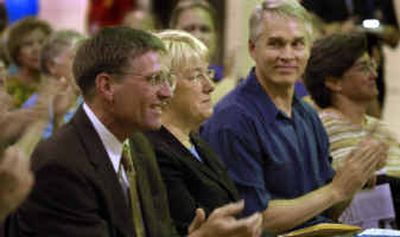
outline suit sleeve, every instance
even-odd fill
[[[54,160],[47,160],[39,166],[35,168],[36,183],[30,196],[16,214],[18,226],[19,236],[56,236],[61,237],[78,236],[82,237],[91,236],[112,236],[107,225],[105,220],[101,218],[101,211],[94,200],[98,200],[92,187],[85,178],[76,171],[67,165]],[[47,159],[46,154],[39,152],[35,152],[32,159]]]
[[[188,189],[188,185],[185,181],[185,176],[183,168],[176,162],[175,162],[173,158],[162,152],[157,152],[157,161],[160,168],[161,174],[167,189],[169,205],[170,207],[172,219],[175,221],[175,225],[177,229],[180,234],[187,234],[187,229],[194,217],[196,208],[200,207],[193,197]],[[207,214],[211,210],[205,210]]]

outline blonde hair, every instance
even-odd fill
[[[166,53],[164,61],[166,66],[173,71],[179,70],[183,68],[187,68],[191,66],[195,60],[204,60],[208,61],[209,57],[208,49],[205,44],[193,36],[189,33],[183,31],[177,30],[167,30],[156,34],[162,41],[166,47]]]
[[[297,0],[263,0],[253,11],[250,17],[249,24],[249,41],[255,42],[258,38],[262,32],[264,24],[265,13],[270,13],[277,16],[286,17],[292,17],[298,20],[304,24],[306,28],[307,37],[310,42],[313,40],[313,27],[310,14],[307,11]]]

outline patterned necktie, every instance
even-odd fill
[[[136,172],[133,163],[128,141],[123,143],[123,149],[121,158],[121,162],[127,176],[129,184],[129,188],[128,191],[130,199],[130,206],[131,208],[133,221],[136,237],[145,237],[145,232],[143,223],[143,219],[140,205],[140,201],[138,195],[136,176]]]

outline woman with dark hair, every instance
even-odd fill
[[[302,2],[306,9],[313,13],[322,21],[324,34],[356,32],[360,30],[366,32],[368,50],[371,56],[375,61],[377,65],[377,77],[376,82],[379,93],[375,100],[370,103],[369,114],[380,117],[384,107],[386,90],[385,87],[385,80],[384,69],[385,61],[383,45],[395,48],[398,44],[400,37],[399,23],[396,14],[395,0],[326,0],[322,1],[318,0],[303,0]]]
[[[400,198],[399,194],[400,182],[400,146],[394,135],[390,131],[381,121],[366,114],[368,106],[378,95],[376,83],[376,65],[368,53],[365,35],[360,33],[351,34],[334,34],[316,41],[312,49],[311,54],[305,73],[305,84],[314,102],[321,108],[319,115],[328,133],[330,144],[330,153],[333,160],[332,164],[335,169],[341,165],[351,151],[364,139],[369,136],[385,141],[389,147],[386,166],[375,177],[371,177],[370,184],[390,183],[397,218],[400,216]],[[399,218],[396,225],[400,226]]]

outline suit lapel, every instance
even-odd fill
[[[238,197],[236,189],[224,171],[224,167],[220,164],[217,163],[218,157],[215,156],[210,149],[200,142],[200,139],[195,136],[191,136],[191,139],[196,148],[196,149],[203,160],[204,164],[197,160],[190,151],[186,148],[163,126],[158,133],[160,137],[159,141],[165,144],[160,144],[163,148],[159,147],[170,153],[173,153],[174,156],[190,167],[194,167],[194,169],[199,171],[213,180],[227,190],[234,199]],[[171,149],[172,146],[175,149]]]
[[[138,187],[138,191],[144,220],[148,236],[167,237],[175,236],[174,230],[171,222],[168,205],[167,194],[156,161],[154,152],[146,137],[140,133],[134,133],[131,137],[130,142],[130,146],[134,159],[133,157],[134,166],[136,167]]]
[[[95,175],[101,186],[107,208],[107,209],[111,224],[122,233],[126,236],[132,236],[133,231],[132,221],[130,221],[132,217],[127,204],[115,171],[111,163],[110,159],[100,138],[83,109],[81,105],[72,121],[72,125],[76,126],[77,130],[80,135],[81,142],[83,143],[89,159],[95,170]]]
[[[191,134],[191,140],[194,145],[205,163],[213,170],[216,175],[216,181],[223,187],[228,191],[233,199],[238,199],[239,195],[235,186],[228,175],[226,169],[219,159],[207,144],[200,139],[197,135],[193,134]]]

